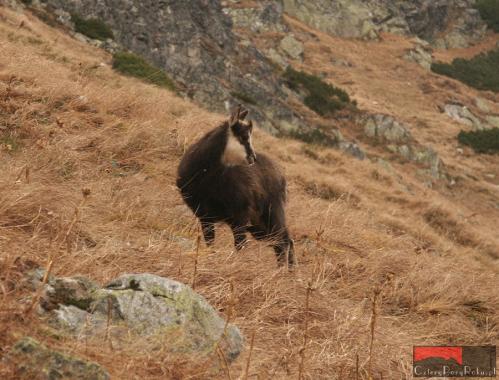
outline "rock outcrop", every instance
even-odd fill
[[[243,348],[243,338],[238,328],[226,322],[204,298],[196,293],[189,287],[176,281],[150,274],[125,274],[113,280],[103,288],[85,277],[59,278],[51,278],[45,288],[41,303],[41,312],[47,319],[51,326],[79,338],[86,337],[110,337],[116,345],[124,345],[131,340],[141,340],[144,346],[153,350],[167,343],[171,351],[198,354],[207,354],[219,347],[223,350],[229,361],[235,360]]]
[[[418,64],[427,70],[431,70],[431,66],[433,61],[432,49],[429,43],[417,37],[412,40],[415,46],[407,51],[404,57],[406,60],[414,62]]]
[[[461,124],[471,127],[475,130],[479,130],[484,129],[484,123],[465,106],[461,104],[454,103],[444,105],[444,112],[451,118]]]
[[[51,349],[32,338],[26,337],[17,342],[6,357],[7,362],[13,363],[16,368],[16,377],[24,379],[31,378],[41,380],[66,379],[85,380],[108,380],[110,377],[106,370],[96,363],[91,362]]]
[[[336,36],[371,39],[376,38],[380,32],[387,32],[406,35],[412,34],[433,43],[438,47],[447,48],[466,47],[482,38],[486,29],[486,25],[474,7],[474,0],[417,0],[413,1],[391,0],[319,0],[315,1],[297,0],[283,0],[284,11],[294,17],[313,27]]]
[[[435,150],[430,147],[423,146],[414,139],[407,128],[392,117],[388,115],[380,114],[374,114],[367,117],[364,121],[364,133],[369,139],[371,143],[382,144],[387,150],[405,160],[419,164],[428,169],[428,174],[435,179],[445,178],[445,173],[443,164]]]
[[[252,117],[264,128],[271,132],[289,132],[289,128],[294,129],[304,128],[303,121],[295,116],[293,111],[286,103],[287,94],[283,89],[270,61],[254,47],[239,40],[233,32],[233,21],[227,13],[231,13],[241,27],[250,22],[257,29],[271,29],[277,19],[282,16],[278,5],[272,4],[258,11],[224,10],[219,0],[199,0],[168,2],[164,1],[114,0],[46,0],[45,3],[60,10],[77,14],[85,18],[96,18],[102,20],[112,28],[116,43],[144,57],[167,72],[177,84],[178,89],[198,103],[216,111],[223,112],[236,103],[244,103],[252,112]]]

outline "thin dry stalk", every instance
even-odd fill
[[[110,296],[108,296],[107,301],[107,308],[108,306],[107,312],[107,316],[106,333],[105,337],[107,342],[108,340],[111,350],[114,350],[110,334],[110,326],[112,318],[112,301]]]
[[[25,315],[29,315],[34,309],[38,303],[41,296],[44,288],[47,283],[54,264],[54,260],[51,258],[48,262],[47,266],[42,282],[39,287],[36,294],[31,303],[25,311]]]
[[[70,253],[71,249],[69,242],[68,244],[68,239],[74,227],[78,220],[80,209],[82,207],[83,207],[87,199],[90,194],[90,190],[88,189],[82,189],[82,193],[83,197],[80,203],[75,209],[74,214],[72,219],[61,243],[60,246],[61,247],[66,243],[68,253]]]
[[[372,363],[373,349],[375,337],[375,329],[377,314],[376,308],[377,300],[378,297],[380,292],[380,289],[375,289],[373,293],[372,306],[372,313],[370,327],[370,345],[369,352],[368,369],[368,373],[369,379],[372,379]]]
[[[194,263],[194,269],[192,283],[192,289],[195,290],[196,283],[197,269],[198,262],[199,256],[200,246],[201,240],[201,236],[199,232],[197,236],[196,251]]]
[[[28,165],[24,165],[26,166],[23,166],[15,180],[16,183],[19,182],[23,174],[24,173],[26,181],[29,185],[30,181],[30,169]]]
[[[359,380],[359,355],[357,352],[356,357],[356,366],[355,379],[358,380]]]
[[[232,379],[230,372],[230,369],[226,358],[220,346],[217,345],[217,353],[222,364],[226,375],[229,380],[233,380]]]
[[[309,281],[306,291],[305,306],[305,313],[304,330],[303,345],[299,352],[300,358],[299,368],[298,375],[298,380],[300,380],[303,378],[303,374],[305,370],[306,349],[308,342],[308,335],[309,313],[309,305],[310,295],[312,291],[312,281]]]
[[[250,348],[246,365],[243,377],[242,376],[243,380],[247,380],[249,373],[249,371],[251,359],[254,343],[255,336],[256,334],[256,329],[255,329],[252,334],[250,344]]]
[[[223,331],[219,339],[216,343],[216,351],[220,357],[221,355],[221,361],[224,367],[226,373],[229,380],[231,380],[231,376],[229,367],[224,353],[219,343],[226,337],[226,332],[232,316],[234,307],[236,302],[234,287],[232,280],[230,283],[230,289],[231,293],[227,308],[227,313],[226,320]]]
[[[42,282],[39,287],[36,294],[31,303],[25,311],[25,314],[28,315],[32,312],[38,303],[41,297],[44,288],[47,283],[51,273],[55,260],[52,254],[50,254],[47,266]],[[79,210],[84,204],[86,200],[90,194],[90,190],[86,189],[83,189],[82,192],[83,197],[79,205],[75,209],[73,217],[67,229],[63,239],[59,245],[59,249],[66,243],[71,232],[78,219]],[[69,253],[70,247],[67,245]],[[27,167],[26,165],[26,170],[28,170]]]

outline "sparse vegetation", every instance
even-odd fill
[[[0,147],[9,152],[14,152],[18,151],[21,147],[21,143],[19,139],[13,135],[9,134],[3,135],[3,137],[0,133]]]
[[[347,92],[339,88],[325,82],[317,76],[300,71],[295,70],[289,66],[284,73],[283,77],[288,87],[297,92],[304,92],[304,103],[306,106],[322,116],[330,116],[340,110],[353,105]]]
[[[499,0],[477,0],[476,7],[480,12],[481,17],[486,21],[489,27],[497,33],[499,30]]]
[[[471,147],[475,152],[480,153],[486,153],[490,154],[499,153],[499,128],[493,128],[482,130],[465,132],[467,131],[461,131],[458,136],[458,141],[462,144]]]
[[[234,98],[238,99],[247,104],[252,105],[257,105],[257,101],[252,97],[249,95],[245,93],[234,91],[235,92],[231,92],[231,94]]]
[[[113,39],[114,37],[113,33],[110,27],[100,19],[92,18],[86,19],[77,14],[73,13],[71,16],[71,20],[75,26],[75,31],[84,35],[90,38],[99,40],[104,41],[107,39]]]
[[[304,190],[313,197],[317,197],[321,199],[329,201],[333,201],[341,199],[357,204],[361,200],[357,196],[343,189],[330,183],[319,182],[311,181],[305,181],[304,179],[303,184]]]
[[[460,58],[454,59],[451,64],[441,63],[433,63],[431,67],[432,71],[438,74],[445,75],[458,80],[472,87],[482,90],[487,90],[499,92],[499,48],[486,53],[480,54],[469,60]]]
[[[288,133],[287,136],[291,137],[291,138],[305,142],[309,144],[319,145],[323,146],[336,147],[338,143],[337,138],[325,132],[318,127],[305,130],[294,130]]]
[[[168,77],[164,71],[151,65],[143,58],[133,53],[127,52],[119,52],[113,55],[113,68],[117,71],[123,74],[141,79],[145,81],[170,90],[174,90],[175,88],[173,81]]]

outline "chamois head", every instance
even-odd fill
[[[239,105],[231,115],[228,124],[229,126],[226,146],[222,158],[222,163],[228,166],[245,165],[243,164],[253,165],[256,160],[256,155],[253,149],[251,136],[253,128],[252,121],[244,121],[249,111],[244,109]]]

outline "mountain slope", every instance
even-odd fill
[[[176,166],[186,146],[223,120],[225,116],[208,112],[174,94],[113,73],[109,55],[44,24],[28,12],[21,14],[0,6],[0,142],[0,277],[1,285],[0,336],[2,355],[22,336],[29,335],[102,364],[114,378],[225,378],[227,371],[217,357],[189,358],[172,356],[162,351],[148,352],[139,347],[114,348],[99,341],[79,341],[53,334],[35,314],[26,314],[30,292],[21,286],[23,273],[34,262],[46,267],[52,259],[54,275],[86,275],[103,282],[125,272],[149,272],[191,284],[196,271],[196,289],[243,331],[247,339],[245,352],[229,369],[232,379],[244,373],[249,357],[251,336],[255,334],[249,374],[263,378],[296,378],[301,367],[305,378],[355,378],[357,354],[359,378],[367,378],[370,358],[373,378],[409,378],[413,344],[497,344],[499,338],[497,254],[499,243],[496,231],[498,189],[497,178],[491,179],[485,174],[498,172],[498,156],[457,155],[454,136],[461,127],[436,110],[438,99],[452,94],[467,102],[480,93],[455,82],[427,73],[414,64],[398,58],[409,42],[403,37],[387,36],[382,43],[351,41],[327,36],[290,19],[290,24],[298,38],[312,31],[318,38],[305,41],[305,61],[294,65],[327,72],[327,79],[348,89],[365,111],[389,113],[406,122],[417,139],[435,146],[453,176],[462,176],[455,187],[437,181],[430,189],[417,176],[417,166],[392,159],[380,146],[364,144],[374,160],[356,160],[336,150],[273,137],[257,130],[254,143],[257,150],[266,152],[283,166],[290,183],[289,226],[295,239],[299,266],[293,273],[276,269],[273,251],[254,241],[240,253],[233,253],[230,231],[219,227],[215,249],[201,247],[195,271],[198,226],[180,199],[174,184]],[[369,353],[372,296],[378,293],[373,351]],[[353,68],[329,66],[330,55],[353,62]],[[345,122],[341,131],[355,139],[360,132]],[[13,370],[1,364],[0,377],[10,378]],[[90,189],[90,196],[83,202],[82,189]],[[492,103],[497,95],[487,94]],[[422,86],[432,89],[425,95]],[[309,292],[309,308],[304,307]]]

